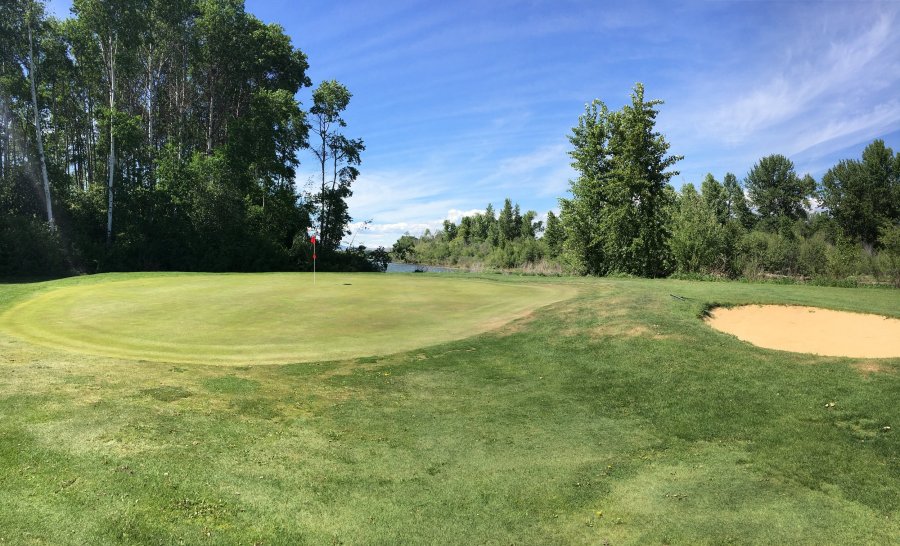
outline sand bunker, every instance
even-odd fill
[[[771,305],[750,305],[731,308],[717,308],[712,311],[708,322],[713,328],[734,335],[740,339],[765,348],[830,356],[840,356],[864,358],[881,358],[900,357],[900,320],[877,315],[836,311],[812,307]]]

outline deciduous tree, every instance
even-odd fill
[[[651,277],[663,275],[670,269],[668,239],[669,233],[668,216],[673,192],[667,191],[669,180],[678,173],[669,169],[682,157],[667,155],[669,145],[662,134],[654,130],[659,100],[644,101],[644,87],[637,83],[633,90],[631,104],[611,113],[599,99],[589,105],[569,138],[574,148],[570,153],[578,178],[571,182],[572,199],[561,199],[562,211],[570,260],[577,268],[591,273],[622,272]]]
[[[351,186],[359,174],[357,167],[361,162],[361,153],[366,149],[362,139],[348,139],[340,131],[347,125],[342,116],[349,104],[352,94],[344,85],[333,79],[322,83],[313,91],[313,105],[310,110],[311,118],[311,129],[318,139],[311,149],[319,163],[321,172],[321,191],[317,197],[320,235],[322,248],[332,250],[337,248],[350,220],[347,210],[346,200],[352,193]],[[330,177],[326,177],[326,169],[331,166]]]
[[[844,160],[828,170],[822,178],[820,192],[822,203],[847,236],[859,240],[871,249],[878,240],[880,226],[900,222],[900,172],[896,169],[900,162],[900,153],[895,157],[892,149],[886,146],[883,140],[875,140],[864,149],[861,160]]]
[[[745,184],[751,201],[757,209],[757,213],[762,219],[779,222],[785,220],[791,221],[806,217],[809,206],[809,199],[815,189],[815,181],[809,176],[799,177],[795,172],[793,162],[783,155],[775,154],[761,158],[749,172],[745,180]]]

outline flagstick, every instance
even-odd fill
[[[315,229],[311,227],[307,229],[307,233],[313,245],[313,252],[312,256],[313,260],[313,276],[314,286],[316,283],[316,263],[317,259],[316,250],[317,239],[319,234],[315,230]]]

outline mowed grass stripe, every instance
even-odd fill
[[[319,274],[315,285],[308,274],[269,274],[265,275],[210,275],[170,276],[71,286],[45,292],[16,305],[0,317],[0,328],[33,342],[61,349],[112,357],[190,363],[275,363],[312,361],[386,354],[467,337],[504,324],[535,309],[574,295],[574,287],[558,284],[492,282],[486,279],[403,275]]]

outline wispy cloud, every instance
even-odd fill
[[[681,167],[690,182],[709,170],[720,176],[728,169],[742,175],[760,157],[777,152],[793,158],[799,170],[819,173],[836,161],[835,154],[850,147],[866,145],[871,139],[895,132],[900,126],[900,104],[897,99],[900,83],[900,35],[895,31],[900,23],[900,3],[829,2],[821,4],[792,4],[779,8],[777,23],[758,28],[758,35],[739,33],[736,26],[724,26],[720,49],[709,53],[708,63],[689,73],[667,92],[671,93],[660,119],[674,149],[688,157]],[[774,13],[766,12],[760,20],[775,21]],[[755,4],[771,11],[775,4]]]
[[[770,73],[757,75],[763,82],[756,84],[749,82],[750,88],[713,112],[705,126],[711,133],[733,144],[739,144],[757,136],[759,132],[791,122],[815,109],[821,108],[823,98],[827,106],[843,106],[846,112],[847,102],[860,102],[859,92],[871,93],[879,91],[882,86],[896,84],[898,60],[897,16],[893,10],[887,10],[874,16],[870,27],[855,35],[837,38],[828,43],[821,39],[817,40],[809,39],[799,50],[783,53],[775,58]],[[828,108],[836,114],[840,113],[837,108]],[[842,125],[837,123],[832,128]]]

